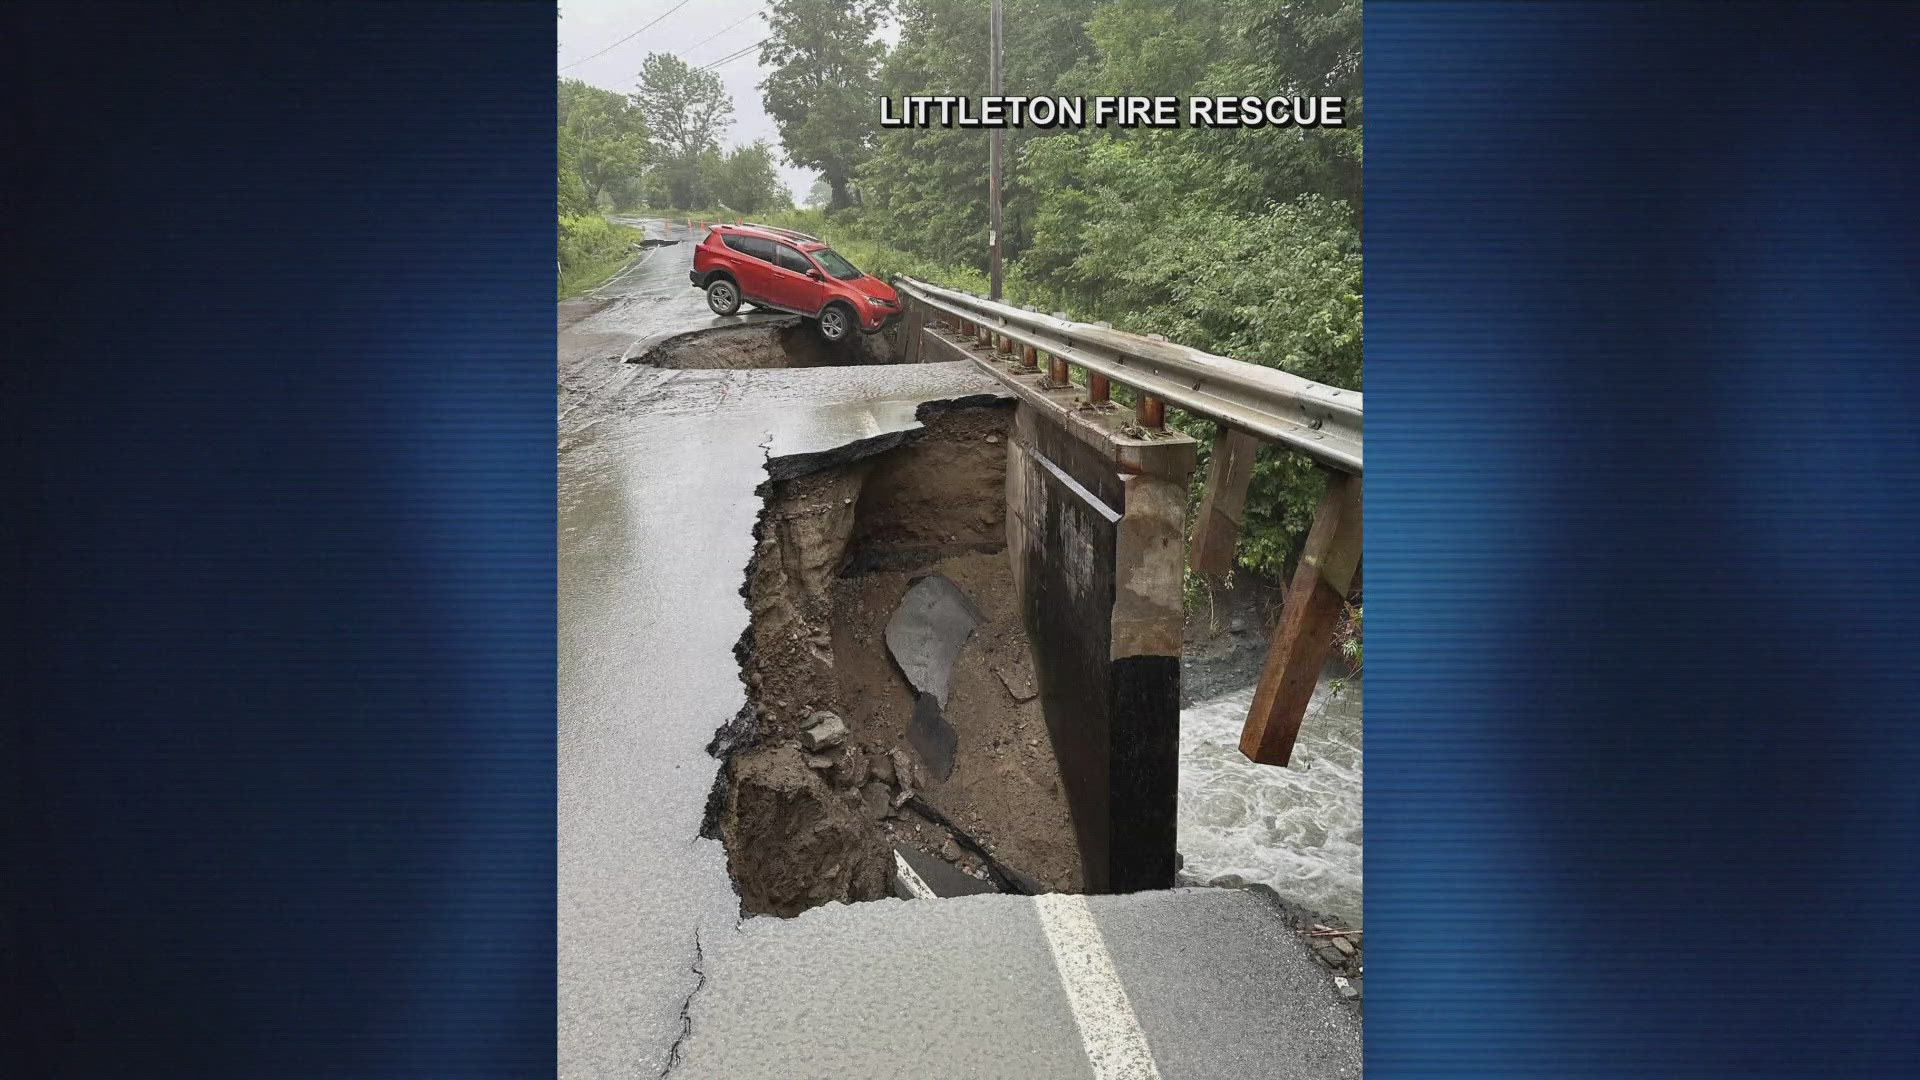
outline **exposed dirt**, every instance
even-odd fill
[[[707,370],[716,369],[763,369],[888,364],[896,361],[890,334],[856,334],[835,344],[822,339],[815,321],[794,317],[773,321],[750,322],[693,332],[667,339],[642,352],[629,361],[667,369]]]
[[[716,794],[714,830],[727,842],[730,866],[746,912],[791,915],[822,902],[874,899],[887,894],[893,842],[908,842],[985,880],[989,867],[947,831],[915,813],[906,799],[915,793],[978,842],[994,859],[1057,891],[1078,891],[1081,875],[1069,813],[1034,687],[1031,661],[1006,559],[1003,485],[1009,406],[1001,404],[922,413],[927,430],[904,445],[769,484],[745,593],[754,618],[738,650],[750,697],[749,714],[716,742],[729,754],[725,790]],[[960,740],[953,775],[943,783],[930,775],[905,737],[915,695],[885,646],[884,628],[909,585],[927,573],[943,573],[964,591],[984,616],[955,664],[945,715]],[[838,716],[848,730],[840,744],[809,753],[801,748],[804,726],[822,709]]]
[[[1237,568],[1231,584],[1216,582],[1203,586],[1198,598],[1191,598],[1187,606],[1182,655],[1181,703],[1182,707],[1243,688],[1256,682],[1266,657],[1272,629],[1279,617],[1284,588]]]
[[[1187,604],[1182,655],[1181,703],[1183,707],[1255,684],[1263,670],[1274,630],[1279,622],[1286,589],[1280,584],[1237,567],[1230,582],[1212,582]],[[1336,650],[1330,657],[1325,671],[1333,677],[1353,677],[1357,668]]]

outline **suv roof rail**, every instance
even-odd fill
[[[821,242],[818,237],[791,229],[754,222],[744,222],[743,225],[756,228],[812,242]]]

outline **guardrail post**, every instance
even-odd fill
[[[1093,372],[1089,372],[1088,393],[1088,401],[1093,404],[1104,404],[1110,401],[1111,383],[1107,376]]]
[[[1042,354],[1048,356],[1048,384],[1050,388],[1064,388],[1071,385],[1070,371],[1067,361],[1060,357],[1049,354]]]
[[[1034,373],[1038,372],[1037,351],[1034,346],[1027,345],[1022,347],[1021,358],[1022,373]]]
[[[1286,766],[1309,702],[1332,649],[1334,630],[1360,566],[1362,542],[1362,483],[1359,476],[1333,474],[1320,504],[1284,602],[1283,612],[1249,711],[1239,748],[1254,763]]]
[[[1261,442],[1251,435],[1219,424],[1211,448],[1204,494],[1190,548],[1189,567],[1195,574],[1207,577],[1223,576],[1232,569],[1248,489]]]
[[[1161,399],[1139,392],[1136,396],[1136,421],[1140,426],[1149,430],[1159,430],[1165,427],[1165,405]]]

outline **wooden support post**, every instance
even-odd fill
[[[1140,426],[1149,430],[1160,430],[1165,426],[1164,400],[1140,392],[1136,397],[1136,421]]]
[[[1089,371],[1088,399],[1091,404],[1104,404],[1110,400],[1111,384],[1107,376]]]
[[[1333,637],[1345,600],[1358,572],[1362,549],[1362,485],[1360,477],[1340,474],[1331,476],[1288,591],[1264,669],[1254,695],[1239,748],[1255,764],[1287,765],[1306,709],[1333,646]]]
[[[926,310],[924,306],[909,297],[904,304],[905,317],[902,332],[902,344],[904,355],[904,362],[911,364],[922,363],[924,350],[923,334],[926,324]]]
[[[1231,571],[1248,489],[1261,441],[1253,436],[1222,425],[1218,429],[1212,444],[1204,494],[1190,548],[1189,566],[1196,575],[1218,577]]]

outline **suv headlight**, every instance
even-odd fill
[[[868,303],[874,306],[883,307],[892,306],[891,302],[870,296],[867,299]]]

